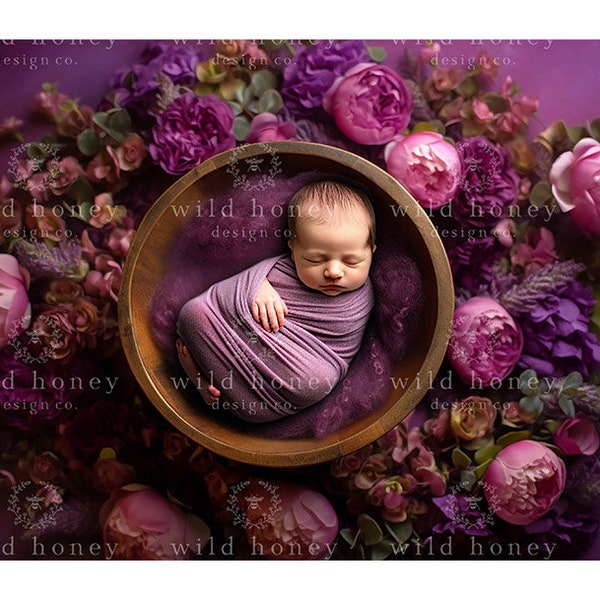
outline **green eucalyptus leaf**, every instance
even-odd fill
[[[523,440],[530,438],[530,431],[514,431],[503,435],[497,439],[496,444],[503,448],[515,442]]]
[[[484,475],[488,467],[492,461],[492,459],[490,459],[477,466],[474,471],[474,473],[478,480],[482,478]]]
[[[384,47],[378,46],[368,46],[367,49],[368,54],[372,61],[380,63],[384,61],[387,57],[387,53]]]
[[[498,114],[504,112],[508,109],[508,103],[506,99],[501,94],[493,92],[489,92],[482,96],[482,100],[494,114]]]
[[[452,452],[452,461],[455,467],[461,469],[466,469],[470,467],[472,462],[469,456],[464,453],[460,448],[455,448]]]
[[[234,116],[238,116],[243,113],[243,108],[239,102],[234,101],[230,101],[229,104],[232,109]]]
[[[68,196],[76,202],[82,208],[78,209],[79,215],[70,204],[69,206],[69,214],[73,213],[77,217],[88,222],[90,214],[89,206],[86,211],[85,206],[94,204],[95,191],[88,179],[84,177],[78,177],[71,185],[68,191]]]
[[[570,140],[575,144],[585,137],[589,137],[588,131],[582,126],[567,127],[567,133]]]
[[[562,391],[570,389],[576,390],[578,388],[583,384],[583,378],[581,374],[577,372],[573,372],[566,376],[562,384]]]
[[[569,397],[561,394],[558,400],[558,404],[562,411],[569,417],[575,417],[575,410],[573,400]]]
[[[475,456],[474,456],[476,464],[481,465],[488,462],[492,459],[502,450],[502,446],[495,444],[491,444],[476,451]]]
[[[378,523],[370,516],[365,514],[360,514],[357,520],[357,524],[361,533],[363,542],[368,546],[373,546],[379,543],[384,539],[384,535]]]
[[[277,90],[271,89],[264,92],[261,96],[258,103],[259,112],[269,112],[275,114],[279,112],[283,107],[283,101],[281,96]]]
[[[413,532],[413,526],[411,521],[407,520],[402,522],[396,523],[385,521],[385,527],[390,534],[396,542],[400,544],[405,543],[409,539]]]
[[[357,542],[360,537],[360,531],[356,531],[346,528],[339,531],[340,536],[346,541],[351,549],[355,547]]]
[[[262,96],[266,91],[277,87],[277,80],[275,75],[268,69],[257,71],[252,77],[251,85],[255,95],[258,97]]]
[[[521,392],[527,395],[531,395],[533,391],[537,393],[539,384],[539,380],[536,372],[532,369],[528,369],[523,371],[519,377],[519,388]]]
[[[543,408],[543,404],[540,396],[536,395],[531,395],[522,397],[519,403],[525,412],[529,414],[536,414],[540,412]]]
[[[250,123],[246,117],[242,116],[239,116],[234,119],[233,132],[234,136],[237,141],[244,141],[245,137],[249,133],[251,128]]]
[[[392,543],[388,540],[382,540],[381,542],[373,546],[371,550],[371,560],[384,560],[390,556],[393,550]]]
[[[100,141],[99,137],[96,132],[92,129],[86,129],[78,136],[76,141],[78,149],[86,156],[93,156],[99,151],[100,147]]]
[[[548,181],[543,180],[536,182],[530,191],[529,198],[530,204],[539,208],[544,207],[552,197],[551,187]]]
[[[598,118],[591,122],[590,127],[590,133],[592,137],[598,141],[600,141],[600,118]]]

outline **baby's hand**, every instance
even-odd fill
[[[264,279],[258,290],[252,306],[252,314],[257,323],[261,324],[266,331],[278,331],[284,324],[284,318],[288,313],[287,306],[283,300],[267,279]]]

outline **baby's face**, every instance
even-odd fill
[[[298,224],[297,236],[289,242],[298,277],[306,286],[330,296],[334,296],[360,288],[368,278],[374,248],[368,244],[369,226],[367,216],[356,210],[356,214],[344,215],[343,220],[335,218],[326,223],[308,219]]]

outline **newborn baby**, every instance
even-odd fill
[[[288,207],[290,254],[269,258],[238,274],[216,284],[184,305],[179,313],[177,348],[179,362],[212,409],[227,411],[246,421],[258,423],[272,421],[295,413],[322,400],[347,373],[351,360],[357,352],[374,302],[369,272],[375,247],[375,221],[372,207],[364,192],[333,180],[322,180],[306,185],[295,194]]]

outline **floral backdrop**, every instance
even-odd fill
[[[545,99],[533,97],[484,43],[459,61],[439,42],[422,42],[390,61],[385,46],[357,40],[268,42],[231,40],[197,44],[150,42],[131,63],[115,70],[94,102],[83,102],[68,81],[43,83],[31,99],[31,110],[0,115],[4,173],[0,183],[0,558],[6,559],[183,559],[206,560],[506,558],[515,559],[595,558],[600,482],[600,343],[599,339],[600,119],[574,124],[560,119],[541,128],[536,120]],[[140,390],[127,365],[120,342],[117,308],[123,266],[136,229],[149,206],[180,176],[216,154],[243,144],[288,139],[317,142],[346,149],[370,159],[404,184],[430,216],[447,251],[455,283],[456,309],[446,358],[416,411],[375,443],[333,462],[290,471],[256,467],[234,462],[201,447],[165,422]],[[15,53],[12,64],[32,67],[32,57]]]

